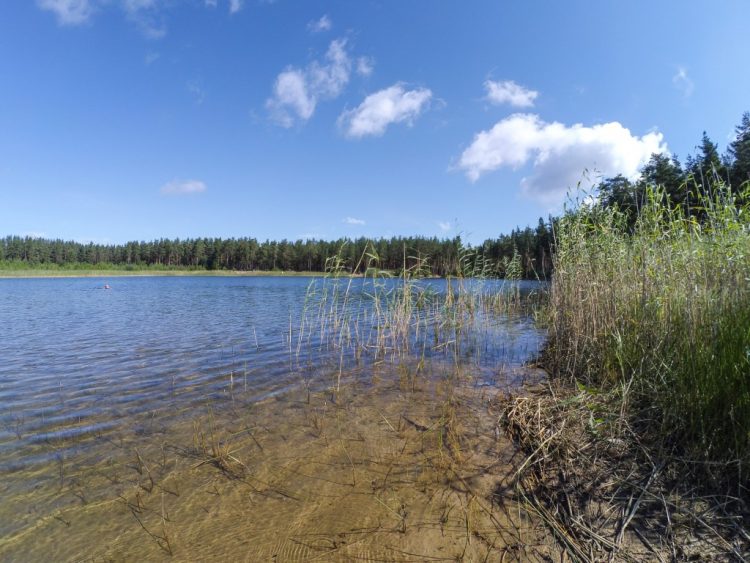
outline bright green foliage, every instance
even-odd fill
[[[663,189],[649,189],[632,229],[627,228],[628,217],[615,207],[584,206],[560,219],[551,295],[549,360],[556,372],[602,388],[621,390],[623,411],[653,444],[696,461],[719,484],[750,483],[750,264],[750,210],[723,184],[715,184],[700,200],[703,222],[685,214],[670,203]]]

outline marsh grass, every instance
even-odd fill
[[[470,249],[461,249],[459,256],[460,271],[458,276],[447,278],[445,291],[438,291],[424,279],[429,275],[429,257],[422,255],[411,256],[404,249],[404,266],[398,275],[378,267],[381,261],[374,248],[367,246],[353,271],[364,270],[363,277],[351,277],[340,254],[329,258],[326,263],[327,276],[310,282],[300,318],[296,327],[290,322],[287,341],[291,363],[300,362],[307,351],[323,349],[337,352],[339,368],[334,387],[340,389],[342,375],[349,360],[357,363],[366,358],[373,362],[389,360],[396,362],[409,358],[418,358],[416,372],[421,371],[427,358],[435,354],[452,357],[457,364],[460,355],[475,344],[479,335],[500,318],[517,317],[531,314],[543,301],[546,295],[542,290],[523,296],[520,287],[520,258],[516,256],[502,264],[491,265]],[[507,277],[502,284],[489,282],[489,277],[501,269]]]
[[[635,220],[615,209],[583,204],[563,216],[557,228],[553,277],[546,317],[550,337],[542,360],[554,377],[540,393],[502,399],[505,407],[499,421],[526,455],[513,478],[518,501],[541,519],[573,558],[584,561],[619,558],[623,560],[713,558],[745,560],[750,548],[748,497],[750,450],[750,225],[747,193],[737,196],[718,181],[689,215],[671,203],[661,189],[651,189]]]
[[[584,206],[564,216],[559,225],[551,294],[547,359],[555,373],[576,377],[580,384],[616,391],[620,397],[619,409],[643,435],[666,453],[678,455],[712,485],[746,499],[750,482],[750,240],[750,209],[719,182],[700,198],[699,221],[670,204],[663,190],[652,189],[631,231],[627,227],[626,217],[616,209]]]

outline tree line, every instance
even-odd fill
[[[683,165],[675,155],[653,154],[648,162],[641,170],[640,177],[632,181],[620,175],[603,180],[597,187],[599,205],[607,207],[616,206],[630,217],[631,224],[647,196],[647,186],[661,186],[668,197],[671,205],[700,220],[703,215],[702,203],[703,195],[710,194],[712,187],[719,183],[730,187],[732,193],[739,199],[750,197],[750,112],[744,112],[740,123],[735,129],[735,137],[723,155],[719,153],[718,147],[704,131],[695,155],[689,155]]]
[[[0,239],[0,268],[45,268],[140,269],[144,268],[259,271],[325,272],[335,256],[340,269],[352,273],[362,273],[374,262],[363,257],[377,257],[377,267],[397,274],[405,269],[418,269],[422,274],[438,276],[477,275],[547,279],[551,276],[555,218],[540,219],[535,227],[519,228],[476,246],[466,245],[459,237],[440,239],[436,237],[344,238],[332,241],[314,240],[259,241],[254,238],[198,238],[127,242],[123,244],[102,244],[13,236]],[[634,218],[647,193],[648,185],[661,185],[674,205],[700,218],[700,196],[718,181],[730,186],[738,197],[750,197],[750,115],[746,112],[736,130],[736,135],[723,156],[704,131],[695,155],[687,157],[683,165],[676,156],[653,154],[636,179],[631,180],[621,175],[604,179],[596,188],[598,205],[616,206]]]
[[[551,225],[540,218],[537,228],[515,229],[509,234],[488,240],[476,247],[464,244],[460,236],[443,239],[414,236],[373,239],[363,237],[355,239],[343,238],[336,240],[259,241],[254,238],[210,238],[164,239],[116,244],[103,244],[14,236],[8,236],[0,240],[0,266],[7,268],[85,268],[104,269],[110,267],[135,270],[145,268],[213,270],[323,272],[330,268],[331,260],[336,257],[340,268],[351,273],[363,273],[369,265],[398,274],[404,269],[418,269],[424,275],[445,276],[472,273],[504,277],[513,268],[514,276],[547,278],[551,271],[549,249],[551,238]]]

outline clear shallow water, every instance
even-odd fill
[[[517,541],[507,532],[523,525],[495,497],[513,471],[513,447],[497,434],[493,397],[528,377],[544,377],[519,367],[538,351],[544,336],[529,317],[501,302],[474,298],[495,294],[503,282],[466,282],[472,298],[447,305],[456,293],[444,280],[423,280],[409,287],[408,308],[389,307],[388,302],[404,303],[402,282],[387,279],[375,290],[371,279],[312,280],[308,278],[137,277],[113,278],[0,280],[0,509],[0,560],[84,560],[415,560],[405,554],[485,560],[501,545]],[[487,541],[466,543],[469,520]],[[542,289],[539,284],[522,282],[521,293]],[[467,512],[479,502],[485,516]]]
[[[201,405],[224,401],[241,392],[245,401],[252,402],[299,385],[331,385],[332,373],[368,362],[350,348],[345,355],[321,341],[321,331],[310,322],[309,277],[125,277],[112,279],[0,279],[0,472],[15,471],[94,448],[104,438],[125,427],[139,431],[159,420],[188,415]],[[537,352],[544,336],[528,317],[495,316],[483,319],[476,338],[467,339],[455,357],[472,363],[483,376],[483,384],[496,384],[500,369],[519,365]],[[366,341],[368,307],[372,306],[367,296],[373,289],[362,279],[354,279],[349,287],[351,309],[359,311],[358,321],[350,320],[346,329]],[[423,345],[418,352],[423,357],[445,357],[447,347]],[[419,286],[439,294],[446,291],[445,280],[423,280]],[[500,282],[484,282],[483,291],[493,291]],[[524,291],[539,288],[539,284],[522,281]],[[349,280],[339,280],[340,288],[347,288]],[[302,322],[306,302],[308,313]]]

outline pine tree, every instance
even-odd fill
[[[741,124],[736,127],[736,135],[735,140],[730,143],[728,147],[728,154],[730,162],[730,181],[733,189],[740,190],[745,183],[750,182],[750,112],[745,112],[742,117]]]

